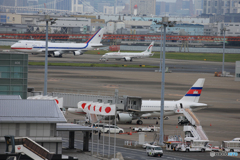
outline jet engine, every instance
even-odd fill
[[[74,56],[82,55],[83,53],[80,51],[75,51],[73,52]]]
[[[131,122],[133,118],[130,114],[123,113],[119,113],[117,116],[118,123],[119,122],[124,122],[122,123]]]
[[[129,57],[125,57],[125,59],[124,57],[125,61],[129,61],[133,60]]]
[[[55,51],[54,54],[55,58],[57,56],[61,56],[61,53],[59,51]]]

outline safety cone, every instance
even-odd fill
[[[210,122],[210,126],[213,126],[211,124]]]
[[[178,128],[178,125],[175,127]]]

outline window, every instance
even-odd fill
[[[108,100],[108,103],[112,104],[112,100]]]
[[[102,103],[102,99],[98,99],[97,102]]]

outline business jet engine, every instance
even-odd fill
[[[58,51],[56,51],[53,53],[55,57],[59,56],[60,58],[62,54]]]
[[[124,57],[125,61],[131,61],[133,60],[129,57]]]
[[[75,51],[73,52],[74,56],[82,55],[84,53],[81,51]]]
[[[119,113],[117,116],[117,118],[118,122],[122,123],[131,122],[133,120],[133,116],[132,118],[131,114],[123,113]]]

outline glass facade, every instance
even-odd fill
[[[4,53],[0,53],[0,95],[19,95],[23,98],[21,99],[26,99],[27,97],[27,88],[28,70],[28,55],[26,54],[18,54]]]

